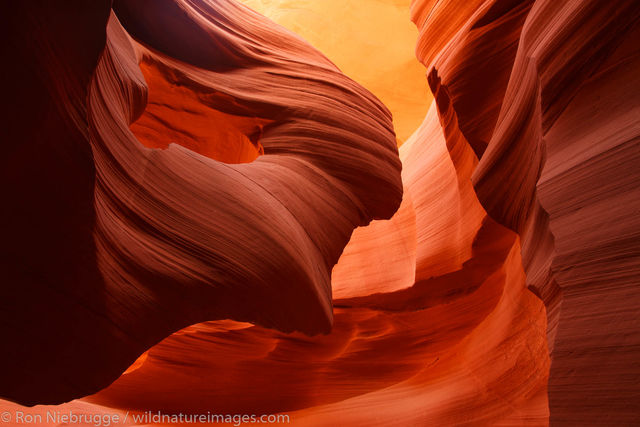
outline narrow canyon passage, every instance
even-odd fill
[[[366,423],[371,415],[357,411],[357,407],[376,406],[376,418],[388,411],[391,418],[408,423],[419,422],[415,414],[397,415],[397,397],[391,400],[388,393],[421,403],[429,421],[440,424],[468,422],[494,423],[498,420],[520,419],[532,423],[543,423],[548,416],[546,386],[549,362],[546,346],[546,316],[543,303],[526,289],[517,236],[489,219],[477,199],[470,178],[479,160],[463,139],[449,149],[435,104],[402,148],[404,197],[402,206],[390,221],[375,221],[369,226],[356,230],[332,273],[334,324],[330,335],[311,336],[284,334],[248,324],[225,321],[203,323],[180,331],[145,353],[143,363],[103,391],[87,400],[104,405],[139,410],[204,413],[213,405],[223,413],[288,413],[311,424],[333,424],[352,413],[350,422]],[[322,35],[309,32],[311,27],[300,13],[316,12],[308,22],[318,21],[320,10],[329,15],[332,5],[318,4],[291,9],[276,4],[260,5],[278,19],[296,24],[321,43]],[[388,81],[388,72],[370,79],[370,90],[408,92],[416,88],[397,89],[402,83],[429,88],[424,72]],[[357,74],[361,43],[353,42],[350,48],[343,43],[328,44],[324,54],[337,56]],[[372,55],[371,62],[407,72],[405,60],[411,59],[414,68],[423,66],[413,57],[393,58]],[[400,9],[397,5],[380,3],[377,10],[363,14],[358,21],[371,26],[374,16],[384,25],[389,12]],[[131,129],[141,139],[140,123],[148,116],[155,117],[154,88],[150,86],[148,107]],[[405,98],[409,105],[396,105],[395,123],[411,120],[403,115],[418,108]],[[158,74],[157,66],[151,71],[144,58],[141,67],[147,83]],[[348,15],[324,31],[334,33],[350,20]],[[163,123],[186,123],[173,113],[164,116]],[[375,34],[363,28],[359,34],[363,40]],[[456,403],[449,402],[450,389],[456,390]],[[240,135],[255,132],[238,125]],[[345,13],[343,6],[336,3],[334,13]],[[411,25],[405,4],[405,25]],[[154,55],[141,48],[143,58]],[[146,128],[163,129],[156,122]],[[173,89],[168,96],[182,98]],[[400,40],[396,42],[415,44],[415,40]]]
[[[74,14],[38,3],[12,6],[25,27],[9,27],[14,40],[25,40],[26,53],[9,52],[21,61],[9,73],[30,73],[34,91],[9,95],[32,98],[42,129],[6,127],[18,143],[3,167],[7,199],[22,208],[3,214],[8,233],[3,265],[12,284],[1,310],[8,349],[2,360],[8,368],[0,387],[0,409],[11,416],[56,411],[125,416],[153,411],[171,414],[286,414],[294,425],[632,425],[640,419],[639,391],[640,305],[640,120],[640,7],[632,1],[473,0],[465,2],[421,0],[113,0],[90,6],[73,0]],[[39,166],[30,177],[16,166],[33,158]],[[17,108],[15,123],[31,123],[33,114]],[[18,307],[30,295],[36,295],[26,312]],[[44,219],[35,215],[53,206]]]

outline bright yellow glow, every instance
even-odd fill
[[[335,63],[342,71],[372,92],[392,111],[398,141],[402,143],[418,128],[425,116],[432,98],[428,90],[424,67],[415,59],[414,50],[418,33],[409,16],[409,0],[241,0],[244,4],[303,37]]]

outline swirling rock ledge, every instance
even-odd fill
[[[109,10],[109,1],[100,6],[70,1],[58,10],[39,2],[10,6],[26,27],[10,26],[11,47],[26,39],[34,45],[15,53],[15,74],[21,66],[35,82],[35,88],[14,97],[31,95],[33,105],[14,114],[26,134],[17,136],[15,151],[3,159],[3,195],[16,210],[3,212],[3,267],[12,286],[3,288],[2,334],[7,351],[2,353],[3,378],[0,395],[23,404],[57,403],[94,393],[114,381],[141,353],[174,331],[201,321],[228,318],[280,329],[315,334],[329,331],[332,321],[330,273],[355,227],[393,215],[402,198],[399,160],[390,114],[381,103],[303,41],[235,2],[221,0],[207,6],[198,1],[153,1],[153,8],[138,9],[142,2],[115,2],[114,8],[125,17],[126,28],[142,40],[136,43]],[[154,116],[176,140],[164,147],[143,146],[132,130],[145,114]],[[162,98],[162,80],[197,95],[186,99],[184,114],[166,115],[146,107]],[[179,128],[190,113],[194,122],[210,111],[209,126],[225,123],[199,147]],[[231,164],[219,160],[252,160],[236,150],[238,140],[249,141],[261,155],[251,163]],[[190,45],[191,36],[209,36],[213,44]],[[27,177],[21,165],[37,164],[36,173]],[[156,77],[150,94],[145,77]],[[208,142],[227,148],[207,150]],[[229,129],[228,116],[237,118]],[[144,76],[138,63],[148,66]]]

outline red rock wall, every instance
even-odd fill
[[[429,78],[442,117],[448,117],[453,108],[458,130],[448,140],[463,137],[481,158],[472,178],[479,200],[492,218],[521,234],[528,286],[546,302],[548,317],[548,337],[551,360],[549,383],[550,422],[555,425],[631,424],[640,418],[640,406],[637,402],[640,366],[634,362],[640,338],[637,315],[640,303],[637,271],[639,248],[637,215],[640,197],[640,169],[634,166],[640,152],[638,144],[640,86],[638,81],[637,44],[640,8],[633,2],[576,1],[572,2],[485,2],[465,13],[467,20],[447,20],[453,12],[453,3],[440,3],[426,14],[428,2],[413,2],[414,20],[422,30],[416,54],[429,69]],[[448,31],[431,34],[447,24]],[[430,42],[437,36],[439,50]]]
[[[11,231],[3,260],[11,287],[3,299],[2,324],[11,325],[2,357],[8,373],[1,385],[2,396],[24,403],[56,403],[93,393],[111,383],[145,350],[174,331],[199,321],[231,318],[289,331],[299,330],[311,334],[328,331],[332,324],[330,272],[355,227],[393,215],[401,200],[400,164],[389,112],[379,101],[343,74],[316,50],[286,31],[270,28],[268,20],[232,2],[219,1],[216,10],[199,2],[167,1],[141,12],[116,3],[116,9],[145,28],[146,48],[131,39],[114,16],[106,6],[100,16],[95,5],[68,15],[38,4],[13,7],[33,28],[14,30],[15,44],[25,31],[38,49],[19,53],[17,60],[32,73],[45,97],[34,95],[32,101],[47,127],[34,127],[27,109],[18,118],[26,129],[44,133],[25,136],[3,170],[9,200],[21,210],[7,212],[3,222]],[[264,154],[249,164],[227,164],[202,154],[229,161],[241,140],[258,141]],[[131,124],[140,118],[176,142],[165,147],[147,148],[136,139],[136,132],[149,147],[148,135]],[[162,110],[163,84],[184,88],[175,94],[185,111],[174,115]],[[164,38],[164,28],[145,25],[145,18],[160,24],[163,16],[177,32],[168,40],[181,46],[182,62],[167,55],[176,47]],[[191,33],[179,33],[185,15],[200,35],[212,36],[213,44],[190,45]],[[198,130],[203,110],[210,111],[207,128],[217,128],[210,140],[178,129]],[[35,68],[51,56],[67,69],[41,75]],[[30,156],[45,164],[32,178],[21,179]],[[67,42],[66,25],[87,34],[80,46]],[[224,149],[209,151],[205,143],[214,140]],[[138,60],[152,83],[150,93]],[[205,146],[193,147],[195,138]],[[70,78],[58,82],[59,73]],[[80,271],[64,270],[70,264]]]

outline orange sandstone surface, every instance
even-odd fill
[[[38,1],[10,5],[7,79],[29,83],[10,85],[5,127],[11,143],[2,162],[2,194],[11,209],[3,211],[5,280],[0,307],[3,342],[0,412],[40,415],[52,411],[128,417],[120,425],[136,425],[130,414],[287,414],[294,425],[632,425],[640,420],[640,153],[640,7],[634,2],[515,0],[432,1],[234,0],[123,0],[86,2],[71,0],[62,7]]]

